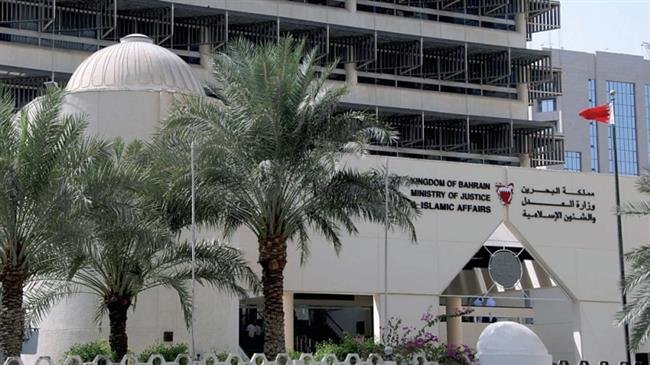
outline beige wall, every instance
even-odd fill
[[[491,201],[481,204],[490,208],[491,213],[425,210],[415,224],[419,239],[417,243],[410,242],[404,231],[389,232],[387,303],[388,316],[398,316],[415,325],[426,308],[439,309],[439,296],[459,271],[502,222],[506,224],[567,292],[571,299],[558,307],[539,308],[539,326],[533,326],[556,357],[577,357],[580,348],[584,359],[618,361],[623,359],[622,330],[612,324],[614,315],[619,308],[617,245],[614,214],[613,179],[608,175],[571,173],[567,172],[395,158],[390,158],[390,172],[418,177],[443,179],[447,181],[465,180],[490,183],[490,190],[433,188],[441,191],[476,192],[490,195]],[[285,290],[299,293],[383,294],[384,290],[384,247],[383,226],[359,223],[359,234],[353,237],[343,236],[343,250],[339,256],[317,235],[312,235],[311,258],[302,268],[295,250],[291,248],[285,276]],[[137,311],[130,315],[131,343],[135,350],[161,336],[164,326],[186,336],[174,296],[155,292],[141,297]],[[232,345],[237,343],[237,302],[219,299],[217,293],[201,292],[198,303],[200,350],[206,351],[213,347]],[[582,221],[568,222],[526,218],[521,215],[530,205],[522,206],[523,197],[539,202],[556,203],[570,200],[567,195],[523,194],[521,190],[523,186],[542,190],[566,187],[570,193],[583,189],[596,195],[585,199],[595,206],[596,223]],[[88,323],[91,303],[63,307],[48,319],[52,329],[85,329],[68,338],[66,343],[86,341],[94,327]],[[626,250],[646,242],[648,218],[624,218]],[[242,231],[232,239],[241,246],[257,270],[256,241],[250,232]],[[493,187],[496,182],[515,183],[514,197],[510,207],[501,206]],[[345,161],[348,165],[364,168],[379,167],[384,163],[384,157],[366,156],[361,159],[352,158]],[[639,200],[644,197],[635,191],[634,178],[622,178],[623,201]],[[47,342],[43,331],[41,353],[58,353],[53,342]],[[580,210],[537,206],[545,211],[561,210],[565,214]],[[413,198],[418,202],[432,199]],[[379,295],[383,307],[385,298]],[[384,307],[378,313],[383,317]]]
[[[69,93],[65,95],[64,113],[84,116],[88,124],[87,133],[99,135],[105,138],[124,137],[127,141],[135,139],[149,139],[161,120],[166,116],[175,94],[170,92],[148,91],[89,91]]]
[[[97,297],[92,295],[78,295],[56,305],[45,320],[40,324],[38,350],[38,355],[48,355],[58,362],[63,354],[74,344],[87,342],[103,338],[107,339],[109,334],[108,317],[103,318],[101,327],[93,322]],[[129,312],[127,330],[129,338],[129,350],[137,355],[149,345],[163,341],[163,331],[173,331],[175,344],[181,342],[190,345],[190,336],[184,321],[177,293],[163,288],[150,289],[138,297],[134,310]],[[211,288],[197,286],[197,292],[196,331],[197,349],[200,353],[225,351],[238,352],[238,318],[237,314],[238,300]],[[38,357],[34,355],[22,355],[31,364]]]
[[[580,347],[584,359],[618,361],[624,359],[621,329],[613,325],[614,314],[620,308],[618,260],[614,207],[613,178],[608,175],[572,173],[568,172],[391,158],[391,172],[421,177],[490,182],[492,202],[486,203],[492,210],[491,214],[426,210],[416,223],[419,243],[411,243],[403,232],[389,233],[388,298],[388,316],[400,316],[415,324],[427,307],[437,305],[438,297],[458,272],[486,240],[502,221],[507,225],[568,293],[573,302],[542,310],[539,333],[556,356],[577,356]],[[344,238],[344,249],[338,257],[329,246],[316,236],[311,240],[312,259],[301,268],[295,252],[291,253],[285,277],[285,288],[295,292],[348,293],[359,294],[384,293],[384,252],[383,227],[360,223],[358,236]],[[596,217],[596,223],[582,221],[566,222],[522,217],[524,209],[538,209],[521,205],[524,197],[541,202],[558,203],[572,200],[587,200],[597,208],[591,213]],[[644,227],[648,222],[648,218],[625,218],[626,250],[644,242]],[[523,186],[542,190],[566,187],[570,193],[583,189],[595,193],[593,197],[541,194],[522,194]],[[495,182],[515,183],[515,193],[510,207],[502,207],[494,191]],[[638,200],[644,198],[634,189],[634,178],[622,178],[624,189],[623,200]],[[348,163],[355,166],[378,167],[384,163],[384,157],[365,156],[362,160],[351,159]],[[553,336],[557,329],[549,324],[562,318],[569,321],[560,325],[562,337],[571,341],[570,346]],[[580,209],[541,207],[546,212],[558,210],[564,214],[581,213]],[[255,244],[244,240],[243,245],[255,263]],[[605,339],[611,346],[602,346]],[[579,347],[573,337],[580,339]],[[448,192],[454,189],[440,188]]]

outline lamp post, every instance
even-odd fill
[[[387,299],[388,291],[388,244],[389,220],[390,219],[389,214],[389,160],[386,156],[385,163],[384,198],[385,210],[384,241],[384,289],[383,318],[384,326],[386,327],[388,323],[388,297]]]
[[[196,282],[195,275],[195,255],[196,233],[195,208],[195,193],[196,189],[195,178],[195,144],[193,139],[190,146],[191,158],[191,233],[192,237],[191,244],[191,322],[190,326],[191,336],[191,355],[192,361],[196,360],[195,329],[195,312],[196,308],[195,291],[195,286]]]
[[[615,117],[614,114],[615,94],[616,94],[615,90],[610,90],[609,93],[610,101],[611,105],[610,110],[611,115],[610,120],[614,119],[614,123],[611,122],[613,157],[615,188],[615,200],[617,212],[616,216],[617,222],[618,251],[619,257],[619,267],[621,284],[625,281],[624,252],[622,226],[622,222],[620,212],[620,194],[619,177],[616,129]],[[624,336],[626,357],[628,365],[631,365],[631,358],[629,346],[629,327],[627,323],[624,323]],[[621,286],[621,300],[623,308],[625,308],[627,304],[627,300],[624,286]]]

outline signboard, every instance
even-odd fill
[[[418,207],[423,210],[428,210],[449,211],[471,213],[484,213],[488,214],[492,212],[490,203],[493,198],[492,183],[477,181],[469,181],[457,179],[429,178],[416,177],[411,179],[410,194],[411,199],[415,201]]]
[[[546,187],[542,188],[527,186],[523,186],[517,191],[514,183],[503,184],[498,182],[493,184],[485,181],[471,181],[460,179],[415,177],[410,179],[409,195],[419,209],[452,212],[489,214],[493,212],[492,205],[493,199],[499,201],[505,206],[509,206],[516,192],[521,198],[520,202],[523,209],[522,216],[530,220],[547,219],[557,222],[587,222],[596,223],[595,206],[594,199],[595,193],[583,188],[571,190],[564,186]]]
[[[546,188],[538,188],[522,186],[521,190],[522,196],[521,204],[523,208],[522,216],[530,220],[545,219],[549,219],[555,222],[585,222],[596,223],[596,217],[595,215],[596,205],[593,201],[595,193],[583,188],[575,190],[569,190],[566,186]]]

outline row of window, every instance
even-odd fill
[[[629,82],[607,81],[607,89],[616,91],[614,107],[614,112],[616,127],[617,161],[620,174],[627,175],[638,175],[637,142],[636,136],[635,95],[635,91],[634,84]],[[608,129],[609,171],[614,171],[612,129],[610,125]]]
[[[648,157],[650,162],[650,85],[645,85],[645,92],[646,120],[646,127],[648,131],[648,147],[649,155]]]

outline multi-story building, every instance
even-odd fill
[[[345,107],[371,109],[394,124],[403,136],[398,146],[376,146],[377,152],[435,159],[520,165],[522,156],[526,165],[539,166],[561,163],[563,159],[562,139],[557,133],[554,122],[530,122],[527,104],[540,98],[560,95],[560,72],[552,66],[550,51],[526,50],[526,42],[532,33],[559,28],[559,2],[549,0],[438,0],[434,1],[386,0],[194,0],[173,1],[149,0],[88,0],[84,1],[24,0],[1,0],[0,5],[0,77],[18,96],[18,104],[22,105],[41,92],[45,81],[54,80],[63,85],[79,63],[92,52],[112,44],[129,33],[144,33],[156,43],[170,49],[191,64],[199,79],[204,79],[210,52],[221,49],[230,40],[242,36],[254,42],[268,42],[287,35],[305,37],[308,47],[316,48],[322,62],[339,62],[334,78],[351,86]]]
[[[615,113],[619,166],[621,174],[630,175],[643,174],[650,164],[649,152],[650,124],[650,61],[639,56],[603,52],[589,53],[564,50],[553,50],[553,64],[563,68],[563,92],[561,96],[542,98],[534,103],[534,120],[560,120],[562,132],[565,139],[565,169],[575,171],[586,171],[606,173],[613,173],[613,163],[610,127],[606,124],[584,121],[578,115],[579,110],[592,106],[605,104],[610,101],[609,91],[614,89]]]
[[[399,146],[372,146],[373,153],[387,156],[345,157],[348,164],[363,168],[380,168],[388,160],[391,171],[416,178],[407,193],[423,211],[415,226],[420,241],[414,245],[407,234],[360,221],[358,235],[342,237],[344,250],[337,256],[318,234],[312,236],[311,260],[302,267],[295,251],[290,249],[284,289],[285,340],[288,347],[311,352],[315,342],[349,333],[378,337],[391,316],[401,316],[407,325],[417,325],[423,312],[450,313],[471,305],[475,313],[439,324],[433,331],[444,341],[474,345],[479,334],[490,322],[508,319],[528,326],[538,334],[555,359],[621,360],[624,356],[622,331],[611,323],[620,305],[611,176],[525,168],[563,164],[565,140],[558,134],[556,118],[532,122],[529,104],[559,96],[561,75],[552,62],[551,52],[525,49],[530,34],[559,27],[559,3],[551,0],[190,0],[172,2],[152,0],[0,0],[0,73],[21,107],[42,92],[44,82],[68,83],[64,110],[84,112],[89,120],[90,133],[145,139],[164,115],[175,93],[204,94],[197,80],[209,80],[209,54],[241,36],[256,43],[271,42],[286,34],[306,39],[308,47],[316,49],[321,62],[338,62],[331,82],[349,86],[342,109],[371,109],[401,132]],[[258,351],[261,298],[228,299],[210,287],[197,288],[197,349],[203,356],[216,349]],[[139,297],[137,310],[129,318],[130,346],[136,353],[153,341],[190,342],[175,293],[158,288]],[[32,354],[58,356],[71,345],[102,336],[92,321],[95,297],[79,295],[56,306],[42,324]],[[257,240],[244,230],[233,238],[254,265],[257,260]],[[626,236],[633,247],[643,240],[643,221],[626,222]],[[624,199],[639,199],[632,179],[622,179]]]

